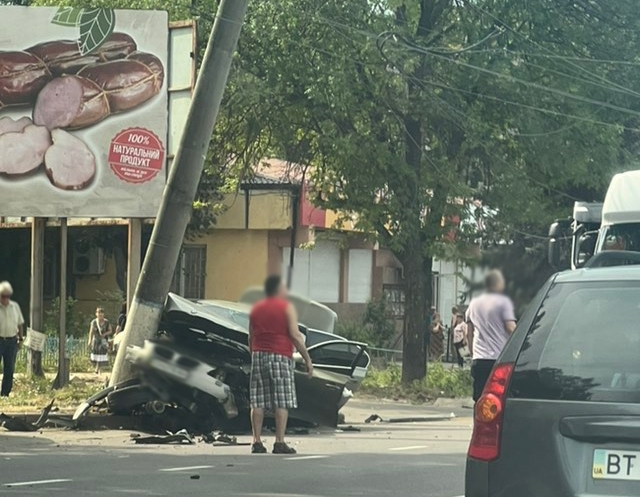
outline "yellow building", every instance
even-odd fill
[[[337,215],[314,207],[306,197],[306,186],[293,174],[285,174],[285,162],[269,161],[269,169],[259,168],[251,181],[243,184],[237,193],[225,196],[224,203],[226,207],[211,232],[197,239],[185,240],[171,290],[188,298],[237,300],[246,288],[260,284],[269,273],[281,273],[289,278],[289,266],[293,268],[290,277],[293,291],[331,306],[343,320],[360,315],[367,301],[382,296],[385,284],[391,289],[401,280],[401,266],[389,252],[377,249],[375,245],[348,225],[337,231],[332,228]],[[78,301],[78,311],[91,315],[97,305],[106,306],[111,318],[115,320],[119,302],[118,294],[126,287],[127,220],[82,220],[69,220],[69,259],[67,276],[69,295]],[[17,299],[25,310],[29,305],[30,224],[28,219],[2,219],[0,225],[0,268],[0,280],[7,279],[13,282]],[[49,302],[58,295],[59,237],[56,220],[49,220],[45,239],[45,263],[44,296]],[[143,227],[142,251],[148,244],[152,225],[150,220]]]

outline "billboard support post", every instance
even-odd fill
[[[114,385],[131,377],[131,368],[126,359],[126,348],[131,345],[142,345],[145,339],[152,338],[156,334],[163,310],[163,305],[170,287],[188,223],[191,217],[193,204],[228,77],[248,5],[248,0],[221,0],[201,66],[183,135],[166,184],[158,214],[126,324],[122,343],[119,348],[109,385]]]
[[[45,235],[46,219],[37,217],[32,219],[31,240],[31,261],[30,284],[30,328],[43,333],[43,308],[44,264],[44,241]],[[42,352],[31,349],[28,350],[28,375],[41,377],[45,375],[42,368]]]
[[[69,382],[69,370],[66,349],[67,336],[66,331],[67,282],[68,241],[68,227],[66,217],[60,220],[60,297],[59,320],[58,365],[58,371],[56,379],[54,381],[53,388],[59,389],[65,387]]]
[[[142,236],[142,219],[130,218],[128,222],[128,245],[127,280],[126,297],[127,309],[130,308],[138,279],[140,275],[141,264]]]

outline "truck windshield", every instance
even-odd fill
[[[635,251],[640,252],[640,223],[626,223],[607,226],[602,228],[602,233],[599,242],[598,251],[611,250],[618,250]]]

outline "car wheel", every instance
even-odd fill
[[[346,418],[344,413],[340,412],[338,414],[338,423],[339,425],[346,424]]]
[[[132,385],[121,389],[115,390],[107,396],[107,403],[111,411],[116,414],[128,414],[134,409],[152,401],[157,400],[153,392],[146,388],[136,385]]]

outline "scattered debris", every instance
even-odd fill
[[[456,417],[454,413],[450,413],[449,415],[429,415],[418,417],[411,417],[393,418],[383,421],[389,423],[409,423],[424,422],[443,421],[452,419]]]
[[[373,414],[363,421],[367,424],[377,421],[385,423],[409,423],[424,422],[443,421],[452,419],[456,417],[454,413],[450,413],[449,415],[428,415],[417,417],[405,417],[385,419],[376,414]]]
[[[77,422],[73,421],[70,416],[54,415],[50,415],[47,420],[47,425],[52,425],[55,427],[61,427],[71,429],[77,428]]]
[[[136,444],[177,444],[175,443],[181,444],[185,443],[190,445],[195,443],[195,442],[191,435],[185,430],[181,430],[175,433],[168,432],[168,435],[148,436],[143,437],[139,434],[132,434],[131,437]]]
[[[242,446],[248,446],[252,444],[248,443],[238,443],[237,437],[228,435],[224,433],[220,432],[213,432],[208,434],[204,434],[201,438],[200,441],[204,443],[213,444],[233,445]]]
[[[347,426],[342,426],[338,428],[343,432],[361,432],[361,429],[353,426],[351,425]]]
[[[34,423],[30,423],[26,419],[22,419],[18,417],[6,415],[3,413],[0,414],[0,425],[9,431],[30,432],[34,432],[39,430],[46,424],[55,400],[54,398],[47,406],[43,408],[39,417]]]
[[[287,430],[287,434],[292,435],[309,435],[311,431],[307,428],[293,428],[289,430]]]

